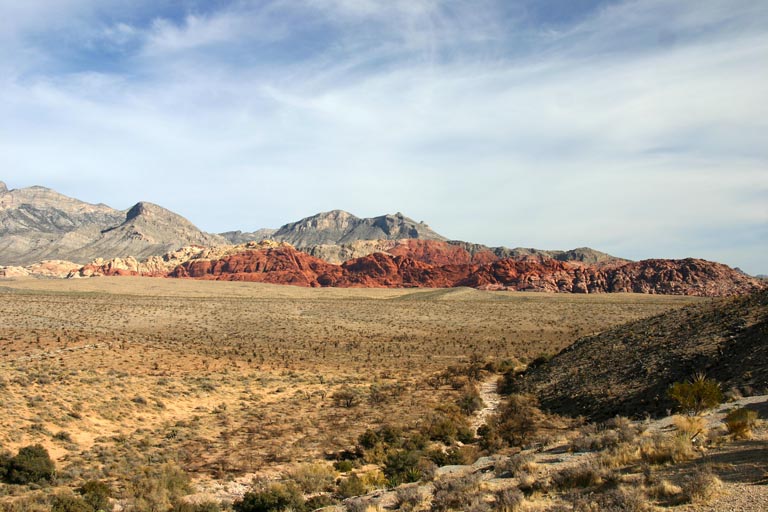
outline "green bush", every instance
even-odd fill
[[[723,399],[723,395],[718,382],[713,379],[707,379],[705,375],[701,374],[696,374],[693,378],[686,382],[677,382],[671,385],[668,391],[668,396],[675,401],[683,412],[690,414],[698,414],[719,405]]]
[[[72,495],[63,494],[54,496],[51,506],[51,512],[93,512],[93,509],[83,500]]]
[[[160,466],[147,467],[141,468],[138,474],[134,476],[128,484],[126,489],[128,500],[134,510],[168,510],[183,496],[191,491],[189,477],[182,469],[172,463],[167,463]]]
[[[384,465],[384,473],[392,487],[404,483],[415,482],[420,480],[422,476],[419,466],[419,453],[415,451],[403,450],[394,450],[387,455]]]
[[[6,476],[6,480],[10,483],[19,484],[23,484],[47,482],[50,483],[53,479],[55,472],[55,466],[47,451],[43,446],[36,444],[37,445],[27,446],[20,449],[17,455],[8,461],[8,467]]]
[[[110,487],[106,484],[100,481],[91,480],[84,483],[77,491],[82,495],[84,501],[90,506],[92,511],[106,511],[111,510],[110,498],[112,494]]]
[[[338,485],[338,494],[344,498],[348,498],[362,495],[367,493],[368,489],[363,480],[354,473],[347,478],[340,481]]]
[[[233,508],[234,512],[277,512],[290,509],[296,512],[300,512],[305,510],[305,499],[296,484],[290,483],[272,483],[262,490],[256,490],[245,494],[241,500],[237,501],[233,504]]]

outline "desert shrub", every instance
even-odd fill
[[[670,436],[658,435],[645,439],[641,442],[639,447],[641,460],[650,464],[658,465],[672,463],[678,463],[692,458],[694,454],[692,445],[689,438],[685,434]]]
[[[604,471],[595,464],[588,463],[578,466],[565,468],[554,474],[552,479],[555,487],[562,490],[577,488],[584,488],[597,486],[603,483],[604,479]]]
[[[723,486],[722,481],[707,468],[697,469],[682,482],[683,499],[689,503],[698,504],[704,504],[710,501],[721,491]]]
[[[698,416],[693,416],[685,415],[687,416],[675,415],[672,419],[673,424],[676,428],[678,432],[692,440],[698,436],[706,432],[706,419]]]
[[[302,464],[289,472],[289,476],[300,488],[304,493],[315,493],[331,489],[336,478],[336,474],[334,470],[326,464],[320,463]]]
[[[648,500],[642,489],[634,487],[624,487],[598,493],[591,493],[586,496],[576,495],[572,502],[574,512],[646,512],[654,509]]]
[[[340,460],[333,463],[333,468],[342,473],[347,473],[353,470],[355,466],[354,462],[350,460]]]
[[[159,466],[147,467],[142,468],[128,483],[126,490],[128,501],[135,510],[168,510],[183,496],[191,491],[189,476],[179,467],[171,463],[166,463]]]
[[[47,451],[42,445],[36,444],[37,445],[27,446],[20,449],[15,457],[11,458],[8,462],[8,466],[6,475],[6,479],[9,483],[22,484],[37,483],[46,482],[50,483],[53,479],[55,472],[55,466]]]
[[[530,473],[535,471],[537,467],[534,454],[529,453],[518,453],[507,458],[499,462],[494,469],[496,476],[512,478],[516,476],[522,471]]]
[[[726,425],[729,434],[733,435],[736,438],[747,438],[751,437],[751,431],[757,422],[758,414],[756,411],[742,407],[737,409],[730,411],[723,420]]]
[[[425,453],[426,457],[438,466],[457,465],[462,465],[467,463],[464,457],[464,455],[458,447],[454,447],[447,450],[436,448],[430,450]]]
[[[472,385],[469,385],[464,387],[461,394],[457,400],[457,405],[460,411],[465,415],[469,416],[481,409],[485,405],[476,386]]]
[[[276,482],[268,485],[263,489],[247,492],[242,499],[233,503],[233,508],[234,512],[276,512],[291,509],[297,512],[305,510],[305,501],[303,496],[298,487],[292,483],[282,483]]]
[[[391,486],[396,486],[402,483],[416,482],[422,478],[422,473],[419,467],[419,452],[408,450],[394,450],[386,456],[383,471]]]
[[[522,509],[524,501],[524,494],[518,489],[503,489],[497,491],[494,495],[494,510],[501,512],[516,512]]]
[[[172,509],[171,512],[221,512],[221,505],[215,502],[211,501],[209,502],[195,503],[181,502],[177,503]]]
[[[688,382],[678,382],[671,385],[668,391],[668,395],[676,402],[681,410],[688,414],[698,414],[714,407],[721,403],[723,399],[723,395],[718,382],[713,379],[709,379],[703,374],[696,374]]]
[[[334,392],[331,397],[335,404],[338,406],[349,408],[356,406],[360,403],[360,393],[355,389],[350,386],[343,386],[343,387]]]
[[[12,457],[11,453],[0,449],[0,482],[4,482],[7,481],[7,475],[10,468]]]
[[[51,503],[51,512],[93,512],[93,509],[81,499],[71,494],[59,494],[54,496]]]
[[[389,482],[383,472],[377,469],[378,470],[369,471],[363,474],[362,479],[368,491],[375,489],[385,488]]]
[[[477,432],[481,437],[481,446],[489,450],[499,444],[511,446],[522,446],[531,442],[538,432],[543,420],[543,415],[539,409],[537,400],[533,396],[519,394],[510,396],[500,409],[499,413],[491,417],[486,426]]]
[[[439,480],[434,483],[434,490],[432,504],[432,511],[464,510],[468,509],[479,500],[480,476],[474,474],[461,477]]]
[[[411,511],[420,506],[424,502],[425,498],[424,494],[418,487],[410,486],[405,487],[399,487],[396,491],[396,506],[397,510]]]
[[[362,495],[368,493],[368,488],[362,478],[355,474],[353,474],[346,478],[341,480],[338,484],[337,491],[340,496],[344,498],[348,498]]]
[[[335,500],[332,496],[326,495],[315,495],[306,500],[305,506],[305,510],[312,511],[323,508],[332,506],[337,504],[337,500]]]
[[[572,451],[579,452],[600,451],[617,446],[620,442],[620,435],[618,431],[607,429],[598,430],[595,425],[589,425],[581,429],[581,435],[570,442],[570,447]]]
[[[102,510],[106,511],[111,509],[110,500],[112,493],[110,487],[106,484],[100,481],[91,480],[86,482],[79,488],[77,490],[82,496],[83,500],[90,506],[92,510],[97,512]]]

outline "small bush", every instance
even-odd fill
[[[305,501],[303,496],[299,489],[295,484],[289,483],[272,483],[265,488],[260,490],[256,490],[246,493],[241,500],[237,501],[233,504],[233,508],[234,512],[271,512],[282,511],[286,509],[292,509],[296,511],[302,511],[305,507]]]
[[[522,509],[524,501],[523,493],[517,489],[504,489],[496,492],[494,497],[495,499],[495,505],[494,510],[501,512],[516,512]]]
[[[689,438],[685,434],[679,435],[669,436],[658,435],[644,440],[640,445],[640,458],[646,463],[657,465],[672,463],[677,463],[691,459],[694,455],[693,448]]]
[[[340,481],[337,488],[337,491],[340,496],[344,498],[349,498],[362,495],[368,493],[368,488],[363,480],[357,474],[352,474],[347,478]]]
[[[734,438],[750,438],[752,434],[752,429],[755,425],[759,414],[755,411],[742,407],[728,413],[724,420],[729,434],[733,435]]]
[[[432,511],[464,510],[468,509],[479,500],[480,476],[475,474],[462,477],[441,480],[434,482],[434,491],[432,505]]]
[[[675,383],[668,389],[668,394],[678,405],[681,410],[686,413],[695,415],[719,405],[723,399],[723,395],[718,382],[713,379],[707,379],[705,375],[701,374],[696,374],[692,379],[687,382],[681,382]]]
[[[10,459],[6,477],[8,483],[23,484],[47,482],[50,483],[53,479],[55,472],[55,466],[44,446],[38,445],[28,446],[21,448],[16,456]]]
[[[689,415],[685,416],[677,415],[672,418],[673,424],[681,435],[683,435],[692,440],[701,435],[706,434],[706,426],[707,424],[706,419],[698,416],[691,416]]]
[[[683,495],[685,501],[695,504],[705,504],[712,500],[722,489],[723,485],[721,480],[708,469],[699,469],[685,479],[682,485]]]
[[[111,510],[110,499],[112,494],[110,487],[106,484],[100,481],[91,480],[84,483],[77,491],[82,495],[84,501],[90,506],[93,511],[107,510]]]
[[[591,464],[585,464],[579,466],[566,468],[556,473],[553,477],[553,483],[556,488],[563,490],[578,488],[585,488],[597,486],[603,483],[604,479],[603,471],[595,465]]]
[[[536,471],[538,465],[535,461],[535,456],[530,453],[518,453],[507,458],[499,462],[494,469],[496,476],[512,478],[516,477],[519,473],[524,472],[531,473]]]
[[[325,464],[319,463],[313,464],[303,464],[289,472],[289,477],[296,482],[302,491],[307,494],[330,490],[332,487],[336,478],[336,473],[332,468]]]
[[[350,460],[342,460],[334,462],[333,467],[338,471],[342,473],[347,473],[353,470],[355,466],[354,462]]]
[[[356,406],[360,403],[361,396],[359,391],[349,386],[344,386],[332,394],[331,398],[337,406],[349,408]]]
[[[51,512],[93,512],[93,509],[81,499],[69,494],[61,494],[54,496],[51,505]]]
[[[421,479],[422,474],[419,468],[419,453],[414,451],[402,450],[396,450],[387,455],[384,465],[384,473],[388,480],[391,486],[396,486],[402,483],[406,483],[415,482]]]

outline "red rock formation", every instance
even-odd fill
[[[762,282],[740,273],[724,265],[696,259],[676,260],[649,260],[606,267],[589,266],[538,258],[508,259],[482,264],[465,263],[433,265],[410,257],[376,253],[335,265],[285,246],[277,248],[247,251],[217,260],[192,260],[177,267],[168,276],[221,280],[237,280],[316,287],[445,287],[464,286],[493,290],[521,290],[581,293],[625,292],[712,296],[746,293],[766,286]],[[431,253],[429,244],[415,244],[417,251],[436,258],[438,253]]]

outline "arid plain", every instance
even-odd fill
[[[319,460],[339,450],[352,449],[361,433],[386,423],[412,426],[427,421],[434,410],[457,395],[459,388],[430,378],[472,360],[510,367],[555,353],[579,337],[629,321],[708,299],[686,297],[625,294],[588,295],[491,292],[468,289],[310,289],[274,285],[124,277],[74,280],[9,279],[0,285],[1,378],[3,415],[0,421],[0,446],[8,450],[38,442],[47,448],[55,460],[61,484],[73,487],[91,478],[111,481],[119,492],[141,466],[171,460],[202,484],[253,474],[269,476],[301,462]],[[355,406],[348,407],[333,398],[340,390],[353,391]]]

